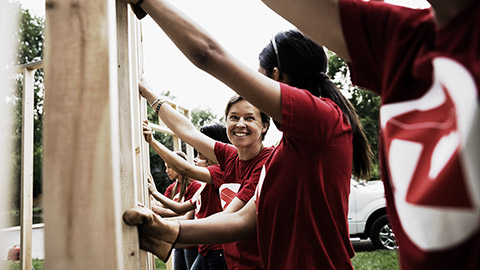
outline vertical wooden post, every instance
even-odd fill
[[[34,86],[34,75],[35,71],[24,67],[23,76],[22,114],[22,142],[21,169],[22,173],[21,178],[21,270],[31,270],[32,264],[32,212],[33,208],[32,204],[33,196],[33,149],[34,147],[33,142],[34,136],[33,132]]]
[[[133,117],[134,113],[133,99],[134,95],[138,95],[137,78],[136,51],[131,47],[132,41],[135,37],[135,32],[131,33],[131,25],[137,22],[130,19],[131,15],[130,8],[126,5],[124,0],[116,0],[117,22],[118,84],[119,106],[119,121],[120,131],[119,135],[120,143],[120,176],[122,200],[121,213],[134,206],[138,203],[137,186],[137,167],[135,161],[135,155],[134,132],[139,128]],[[140,266],[140,255],[138,233],[135,227],[128,226],[122,222],[123,246],[123,264],[125,269],[138,269]]]
[[[116,27],[114,2],[107,0],[46,0],[46,22],[45,81],[46,85],[44,131],[44,163],[43,172],[45,199],[45,268],[50,270],[63,269],[77,270],[92,269],[123,269],[120,199],[119,166],[119,134],[117,74]]]
[[[149,165],[148,145],[145,142],[143,138],[142,121],[146,119],[147,111],[146,101],[140,97],[138,89],[138,79],[143,70],[143,65],[141,41],[141,25],[138,21],[133,13],[129,11],[129,51],[131,70],[130,74],[131,90],[131,101],[133,105],[132,115],[133,127],[133,141],[135,152],[134,162],[136,169],[135,173],[136,175],[135,180],[137,188],[137,201],[142,203],[147,207],[151,206],[150,205],[146,180],[149,172],[150,172]],[[152,265],[154,265],[154,259],[153,255],[142,250],[140,252],[140,265],[141,269],[152,269]]]

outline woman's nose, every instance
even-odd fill
[[[243,117],[241,117],[237,123],[236,125],[239,126],[243,126],[241,127],[245,126],[245,122]]]

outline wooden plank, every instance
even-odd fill
[[[46,0],[45,81],[44,156],[43,172],[45,199],[45,268],[50,270],[123,269],[121,244],[122,240],[121,226],[119,168],[118,108],[115,2],[106,0]]]
[[[14,67],[14,73],[21,73],[25,70],[24,69],[30,70],[34,70],[43,68],[43,61],[41,60],[39,61],[37,61],[20,65]]]
[[[129,20],[129,15],[130,9],[123,0],[116,0],[117,38],[118,86],[119,104],[119,124],[120,130],[119,134],[120,144],[120,177],[122,202],[121,209],[122,213],[136,205],[138,200],[137,193],[137,176],[135,162],[134,127],[133,114],[134,105],[133,107],[132,99],[136,89],[132,89],[135,84],[138,84],[136,63],[131,62],[131,54],[137,54],[130,46],[130,25],[136,21]],[[136,227],[129,226],[122,222],[123,254],[123,265],[125,269],[140,269],[140,254],[138,233]]]
[[[30,70],[25,68],[23,72],[22,114],[22,135],[21,176],[21,258],[21,270],[31,270],[32,266],[32,225],[33,219],[32,215],[33,207],[32,203],[33,199],[33,157],[34,141],[33,120],[34,98],[34,76],[35,70]]]
[[[142,122],[146,117],[146,102],[140,98],[138,87],[138,79],[143,72],[143,52],[141,44],[141,25],[132,12],[129,12],[129,37],[130,59],[132,69],[130,75],[132,76],[131,81],[131,85],[133,109],[133,134],[135,154],[136,179],[137,191],[137,196],[138,202],[143,203],[147,208],[150,205],[146,178],[149,171],[148,146],[143,139]],[[140,269],[152,269],[153,255],[150,254],[140,249]]]

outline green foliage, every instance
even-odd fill
[[[213,113],[213,112],[210,108],[204,109],[196,108],[191,111],[191,122],[198,128],[199,128],[207,124],[211,124],[212,123],[217,119],[217,115]]]
[[[16,261],[0,261],[0,269],[11,270],[17,270],[21,269],[20,266],[20,262]],[[38,270],[42,270],[44,269],[43,264],[43,260],[39,259],[32,259],[32,265],[33,269]],[[156,268],[159,269],[163,269],[161,268]]]
[[[399,269],[399,264],[397,251],[381,250],[365,252],[357,252],[355,256],[352,260],[353,268],[357,270],[383,270],[387,269],[390,270],[394,270]]]
[[[155,269],[158,270],[165,270],[166,268],[166,264],[162,261],[157,258],[155,258]]]
[[[22,9],[18,4],[17,6],[20,16],[19,26],[15,35],[19,45],[17,55],[17,62],[12,65],[19,65],[38,61],[42,59],[44,36],[44,18],[32,16],[28,10]],[[16,88],[5,105],[14,107],[14,134],[12,134],[14,141],[14,151],[12,154],[12,168],[13,174],[11,180],[11,185],[13,192],[11,205],[14,210],[18,210],[20,206],[21,154],[22,120],[22,96],[23,74],[15,75],[16,84]],[[42,193],[42,159],[43,155],[42,138],[43,98],[44,93],[43,70],[36,70],[34,77],[34,150],[33,194],[34,198]],[[19,221],[18,219],[13,221],[17,225]]]
[[[20,21],[19,28],[16,35],[20,43],[17,55],[17,64],[23,64],[41,60],[42,58],[44,38],[44,19],[40,17],[35,17],[30,14],[29,10],[21,9],[20,14]]]
[[[349,75],[348,67],[344,61],[344,60],[331,52],[329,52],[328,74],[337,86],[347,97],[350,96],[349,100],[355,108],[359,116],[364,129],[365,134],[369,142],[372,149],[373,155],[371,170],[371,179],[380,179],[378,152],[378,148],[379,119],[380,97],[372,92],[352,85]]]

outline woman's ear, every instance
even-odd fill
[[[262,131],[261,133],[263,134],[267,132],[269,128],[270,124],[269,122],[267,123],[261,123],[263,124]]]
[[[274,67],[273,70],[272,75],[272,79],[276,81],[279,81],[280,77],[280,70],[276,67]]]

